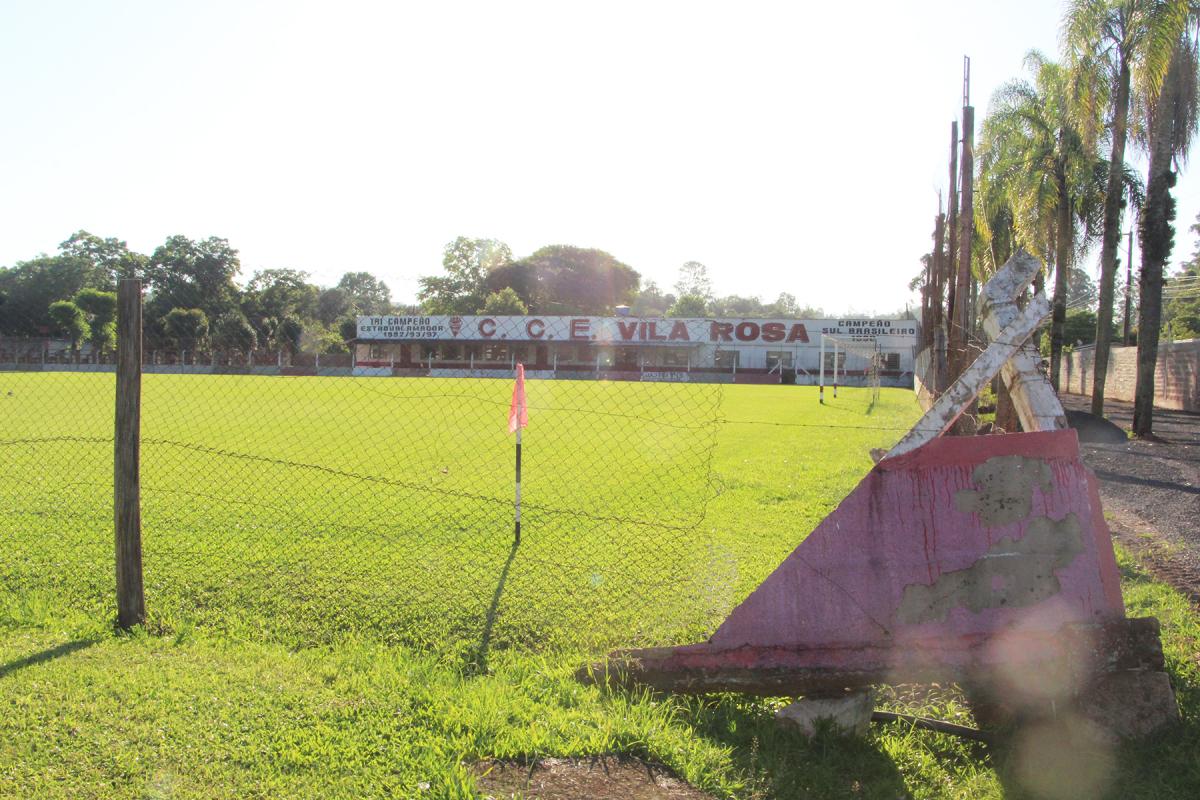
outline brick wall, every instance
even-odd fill
[[[1155,404],[1159,407],[1200,412],[1200,338],[1160,344],[1155,383]],[[1136,382],[1137,347],[1113,347],[1109,362],[1105,390],[1106,398],[1133,402]],[[1063,362],[1062,390],[1071,394],[1091,395],[1095,350],[1089,347],[1076,350]]]

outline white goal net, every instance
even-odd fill
[[[880,371],[883,360],[878,344],[872,340],[864,340],[841,336],[821,334],[819,401],[825,403],[825,387],[828,382],[832,387],[832,397],[836,399],[839,386],[849,386],[864,387],[870,389],[870,403],[872,407],[878,400],[880,391]]]

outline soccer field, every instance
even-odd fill
[[[886,389],[872,408],[867,390],[843,389],[821,407],[812,388],[530,381],[525,478],[528,506],[521,546],[512,548],[512,439],[505,430],[510,381],[146,375],[143,383],[143,502],[148,631],[114,636],[111,500],[113,382],[107,375],[0,373],[0,708],[0,797],[78,798],[479,797],[481,760],[626,754],[665,764],[686,780],[720,798],[1009,797],[1000,762],[972,744],[902,725],[874,726],[868,740],[806,739],[773,720],[781,700],[670,697],[580,685],[574,671],[607,647],[702,639],[850,490],[871,465],[868,450],[892,444],[918,416],[911,392]],[[1167,663],[1188,721],[1170,742],[1127,748],[1099,765],[1113,797],[1194,797],[1199,624],[1186,599],[1124,564],[1128,613],[1163,619]],[[880,694],[878,706],[968,723],[971,719],[953,689]]]
[[[387,642],[442,646],[478,643],[484,630],[493,646],[664,644],[705,635],[849,490],[870,467],[869,448],[890,445],[918,415],[911,392],[889,389],[872,408],[868,391],[846,388],[822,407],[810,387],[529,381],[530,424],[523,436],[523,542],[513,548],[514,439],[504,424],[512,385],[508,380],[328,378],[146,374],[143,380],[143,538],[147,603],[154,630],[199,626],[304,645],[365,633]],[[9,555],[0,570],[5,591],[102,614],[112,607],[112,375],[4,372],[0,377],[0,539]]]

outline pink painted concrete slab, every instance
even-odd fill
[[[842,666],[862,648],[881,648],[902,659],[904,652],[974,645],[1010,630],[1033,634],[1050,633],[1066,623],[1104,621],[1124,616],[1111,538],[1103,517],[1094,477],[1082,464],[1074,430],[1009,435],[941,438],[903,456],[881,462],[861,483],[722,624],[707,644],[676,649],[681,654],[695,648],[711,652],[780,647],[794,654],[811,649],[812,656],[846,647],[828,666]]]

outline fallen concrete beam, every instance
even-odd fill
[[[760,696],[829,696],[877,684],[961,682],[1010,689],[1015,682],[1041,680],[1049,674],[1066,695],[1079,695],[1102,676],[1124,671],[1161,672],[1164,662],[1156,618],[1139,618],[1068,624],[1053,630],[1027,630],[946,638],[938,637],[886,644],[863,645],[722,647],[709,644],[621,651],[578,672],[579,679],[625,686],[644,685],[663,691],[690,694],[734,692]]]

